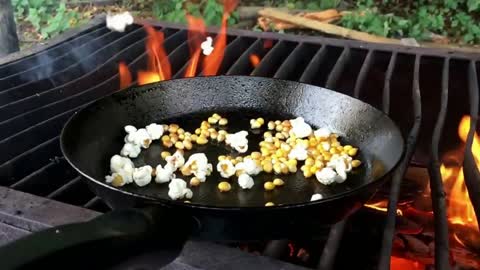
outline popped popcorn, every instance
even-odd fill
[[[132,161],[128,158],[122,157],[118,155],[114,155],[110,161],[110,167],[112,174],[105,177],[106,182],[118,187],[133,182],[133,178],[134,166]]]
[[[151,125],[146,126],[146,130],[152,140],[157,140],[163,135],[164,131],[164,130],[163,126],[155,123],[149,124]]]
[[[141,187],[148,185],[151,181],[153,168],[151,166],[147,165],[139,168],[135,168],[133,174],[133,179],[136,184]]]
[[[290,131],[290,133],[295,135],[298,138],[303,138],[307,137],[312,134],[312,129],[310,125],[306,123],[302,117],[297,117],[296,119],[290,120],[290,125],[291,123],[292,128]]]
[[[233,148],[240,153],[245,153],[248,149],[248,141],[247,137],[248,133],[247,131],[239,131],[239,132],[232,134],[227,134],[226,137],[226,141],[225,139],[226,144],[231,146]]]
[[[308,153],[306,149],[303,145],[297,145],[292,149],[288,155],[288,158],[291,159],[295,159],[300,161],[304,160],[308,157]]]
[[[323,195],[318,193],[314,194],[313,194],[311,198],[311,201],[314,201],[323,199]]]
[[[178,150],[174,153],[174,154],[165,158],[166,162],[171,165],[174,169],[175,170],[181,167],[185,164],[185,159],[182,152]]]
[[[175,178],[170,181],[168,188],[169,186],[168,196],[173,200],[181,199],[184,198],[191,199],[193,195],[192,191],[188,188],[187,187],[187,183],[183,180],[179,178]]]
[[[121,155],[124,156],[132,158],[134,158],[138,157],[141,151],[141,150],[140,146],[132,143],[125,143],[123,147],[120,152]]]
[[[207,36],[205,41],[201,43],[201,45],[202,53],[207,56],[211,54],[213,51],[214,47],[212,46],[213,40],[210,36]]]
[[[336,182],[340,181],[343,182],[343,179],[337,174],[335,170],[329,167],[325,167],[315,173],[315,175],[318,181],[323,184],[325,185],[329,185]]]
[[[318,138],[322,138],[324,139],[328,138],[331,134],[331,132],[328,128],[322,127],[324,128],[320,128],[314,131],[314,136]]]
[[[249,175],[245,173],[242,173],[238,178],[238,183],[241,188],[246,189],[250,189],[253,187],[254,183],[253,178]]]
[[[134,21],[134,20],[131,14],[127,11],[119,14],[107,14],[106,20],[106,24],[107,28],[113,31],[122,32],[126,31],[125,30],[126,26],[131,25]]]
[[[192,173],[201,181],[199,182],[205,182],[206,180],[206,176],[210,175],[213,169],[213,168],[212,164],[208,163],[208,159],[204,153],[196,153],[192,155],[191,155],[187,161],[184,165],[184,167],[189,168]]]
[[[223,178],[228,178],[234,175],[236,171],[236,168],[230,160],[221,160],[223,161],[219,161],[216,168],[217,168],[217,170]]]
[[[257,175],[262,171],[262,167],[257,162],[252,159],[247,157],[243,159],[243,162],[239,162],[235,167],[236,170],[238,171],[242,171],[247,174],[250,175]]]
[[[172,164],[167,163],[164,168],[163,166],[159,164],[156,168],[156,173],[155,182],[160,184],[163,183],[169,182],[171,179],[175,178],[175,174],[174,173],[175,170]]]

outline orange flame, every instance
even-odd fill
[[[145,29],[148,35],[147,38],[146,46],[148,57],[148,71],[139,72],[138,81],[140,85],[168,79],[172,78],[171,77],[171,70],[167,55],[163,47],[164,37],[163,32],[157,31],[151,26],[145,26]]]
[[[478,225],[473,206],[470,201],[468,191],[466,188],[464,180],[463,167],[448,167],[443,163],[440,168],[443,182],[447,182],[453,181],[452,187],[449,193],[447,214],[451,224],[461,225],[469,228],[479,233]],[[470,116],[464,116],[461,120],[458,129],[458,134],[461,140],[465,143],[470,129]],[[475,132],[471,150],[474,156],[477,166],[480,166],[480,149],[479,136]],[[453,236],[460,244],[464,245],[457,235]]]
[[[259,64],[261,60],[259,56],[255,54],[251,54],[249,57],[251,63],[253,67],[257,67]]]
[[[120,84],[120,89],[123,89],[131,85],[132,81],[132,76],[127,65],[126,66],[125,62],[120,62],[119,65]]]
[[[390,267],[391,270],[424,270],[426,266],[416,261],[411,260],[394,256],[391,256]]]
[[[201,52],[201,43],[205,38],[206,27],[202,19],[194,17],[188,14],[186,17],[188,24],[188,36],[191,59],[185,73],[185,77],[193,77],[195,76]]]
[[[238,0],[224,0],[224,9],[222,19],[221,28],[213,46],[214,48],[211,54],[205,57],[203,64],[203,74],[207,76],[211,76],[216,75],[221,65],[224,55],[224,51],[226,46],[227,40],[226,30],[227,28],[227,21],[232,11],[234,10],[238,3]]]
[[[379,202],[370,204],[364,204],[365,207],[379,211],[383,212],[387,212],[388,210],[388,201],[386,200],[384,200]],[[397,208],[396,212],[397,216],[402,216],[403,214],[402,210],[401,210]]]
[[[264,49],[268,49],[272,47],[273,45],[273,41],[271,40],[264,40],[264,41],[263,45]]]

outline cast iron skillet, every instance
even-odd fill
[[[135,254],[136,249],[162,248],[178,251],[187,238],[215,240],[242,240],[312,238],[357,209],[371,197],[394,169],[403,155],[404,141],[398,128],[385,114],[358,100],[329,90],[301,83],[265,78],[237,76],[217,76],[173,80],[128,89],[99,100],[78,112],[68,121],[61,135],[61,147],[66,159],[84,178],[93,191],[115,210],[89,222],[64,226],[37,233],[19,240],[1,249],[2,262],[8,261],[8,269],[36,262],[45,262],[55,254],[72,260],[82,258],[87,250],[89,258],[100,249],[113,251],[116,257]],[[287,185],[270,192],[264,192],[263,181],[275,178],[274,174],[261,174],[254,178],[256,183],[251,190],[243,190],[232,180],[232,191],[221,194],[217,189],[219,175],[215,173],[199,187],[192,187],[194,196],[190,203],[172,200],[167,196],[168,184],[152,184],[141,188],[133,184],[119,188],[112,187],[103,180],[109,172],[109,158],[119,152],[123,144],[124,125],[144,126],[151,123],[177,123],[191,132],[214,111],[229,119],[228,132],[249,129],[249,119],[260,116],[269,119],[288,119],[301,116],[314,127],[327,127],[341,135],[343,141],[359,147],[363,165],[348,177],[347,182],[325,187],[313,178],[306,181],[300,172],[283,177]],[[163,149],[158,141],[135,160],[137,166],[147,164],[154,166],[161,162],[160,153]],[[210,144],[203,146],[195,146],[191,152],[205,152],[215,168],[218,155],[234,153],[222,144]],[[258,149],[258,141],[264,132],[250,132],[249,152]],[[310,196],[315,193],[322,193],[325,199],[310,203]],[[111,260],[104,252],[95,259],[97,264]],[[267,201],[275,202],[275,207],[263,207]]]

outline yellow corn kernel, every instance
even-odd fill
[[[273,170],[275,174],[281,174],[282,172],[282,168],[279,162],[275,162],[273,165]]]
[[[161,151],[161,155],[162,159],[164,159],[169,156],[171,156],[171,153],[167,151],[163,151],[162,153]]]
[[[198,135],[196,134],[194,134],[190,136],[191,141],[196,141],[198,137]]]
[[[309,178],[312,177],[313,174],[312,173],[310,170],[305,170],[304,169],[303,174],[305,178]]]
[[[301,171],[306,171],[307,170],[308,172],[309,169],[310,168],[305,165],[302,165],[300,168]]]
[[[195,128],[195,133],[196,135],[200,135],[201,131],[200,127],[199,129],[198,127],[196,130]]]
[[[309,151],[311,156],[312,156],[316,157],[320,155],[320,151],[319,151],[315,148],[314,148]]]
[[[276,148],[280,148],[281,142],[279,141],[274,141],[274,147]]]
[[[200,181],[197,177],[193,177],[192,179],[191,177],[190,184],[192,186],[196,186],[200,185]]]
[[[210,132],[207,130],[205,129],[201,131],[200,136],[203,136],[207,138],[210,136]]]
[[[275,128],[275,129],[277,132],[281,132],[283,130],[283,126],[279,125],[278,124]]]
[[[329,161],[331,158],[332,154],[328,152],[326,152],[322,154],[325,161]]]
[[[225,118],[221,118],[218,122],[219,125],[224,126],[228,124],[228,120]]]
[[[222,142],[226,140],[226,135],[220,134],[218,134],[217,139],[218,142]]]
[[[251,158],[254,159],[260,159],[261,157],[261,153],[256,151],[251,153]]]
[[[218,188],[220,191],[221,192],[227,192],[231,190],[231,186],[229,182],[223,181],[218,184]]]
[[[282,186],[284,185],[284,181],[283,180],[279,178],[275,178],[273,181],[273,184],[276,186]]]
[[[178,141],[175,143],[175,147],[178,149],[184,149],[185,148],[183,143],[180,141]]]
[[[271,173],[273,169],[272,163],[269,161],[267,162],[265,162],[262,166],[263,171],[265,171],[267,173]]]
[[[308,166],[313,166],[315,164],[315,160],[313,158],[309,157],[305,160],[305,165]]]
[[[347,151],[353,148],[353,146],[349,145],[345,145],[343,148],[344,151]]]
[[[329,152],[332,154],[338,154],[339,152],[337,149],[332,147],[333,148],[330,148]]]
[[[336,148],[340,154],[343,150],[343,146],[337,146]]]
[[[266,207],[270,207],[276,205],[272,202],[267,202],[265,205]]]
[[[315,165],[313,165],[319,169],[325,168],[324,167],[324,163],[321,161],[317,159],[315,162]]]
[[[176,133],[179,128],[180,127],[176,124],[170,124],[169,127],[168,131],[171,133]]]
[[[123,177],[121,175],[117,174],[114,178],[111,183],[113,187],[118,187],[122,186],[122,185],[124,181],[123,182]]]
[[[353,168],[355,168],[359,167],[362,163],[360,160],[352,160],[351,164]]]
[[[357,154],[358,150],[358,148],[353,148],[349,150],[348,150],[347,154],[350,156],[355,156]]]
[[[269,121],[267,125],[267,128],[270,130],[274,130],[275,128],[275,123],[273,121]]]
[[[193,136],[191,135],[193,134],[187,131],[184,133],[186,138],[189,137]]]
[[[189,140],[185,140],[184,139],[183,144],[185,148],[185,149],[190,150],[193,148],[192,142]]]
[[[285,138],[285,136],[281,133],[277,133],[276,132],[275,137],[281,140],[284,140]]]
[[[277,119],[274,123],[276,124],[274,125],[281,125],[282,123],[282,121],[278,120]]]
[[[185,139],[185,135],[183,134],[179,134],[178,137],[179,140],[184,140]]]
[[[171,141],[164,141],[163,144],[165,147],[170,148],[173,146],[173,142]]]
[[[333,141],[335,142],[331,142],[330,144],[332,148],[335,148],[341,145],[340,144],[338,141]]]
[[[218,121],[221,117],[218,113],[214,113],[211,117],[217,119]]]
[[[208,143],[208,141],[206,137],[202,135],[198,137],[196,141],[196,143],[200,145],[204,145],[204,144]]]
[[[287,174],[289,173],[289,169],[287,165],[286,164],[282,162],[281,164],[280,162],[281,169],[281,173],[283,174]]]
[[[177,134],[181,135],[179,134],[185,134],[185,130],[182,128],[178,128],[177,133]]]
[[[203,129],[207,129],[211,127],[211,125],[207,122],[209,121],[202,121],[201,124],[200,128]]]
[[[161,141],[163,142],[170,141],[170,137],[168,135],[164,135],[161,137]]]
[[[192,171],[190,167],[186,166],[182,166],[180,169],[180,172],[183,174],[181,175],[188,176],[192,174]]]
[[[228,158],[224,155],[220,155],[219,157],[218,155],[218,161],[222,161],[227,159]]]
[[[239,156],[234,159],[238,162],[242,162],[243,161],[243,157]]]
[[[284,156],[285,154],[285,152],[281,149],[279,149],[275,151],[275,155],[279,158]]]
[[[310,166],[310,172],[313,174],[317,172],[318,168],[316,166],[312,166],[311,168]]]
[[[238,177],[245,172],[243,171],[245,170],[236,170],[235,175]]]
[[[212,131],[214,132],[210,132],[210,138],[214,139],[214,140],[218,138],[218,134],[217,131]]]
[[[209,117],[207,120],[209,124],[216,124],[217,123],[219,119],[213,117]]]
[[[271,132],[270,131],[266,131],[263,135],[264,138],[272,137],[273,136]]]
[[[263,125],[265,123],[264,119],[260,117],[261,118],[257,118],[256,120],[259,124],[260,122],[260,125]]]
[[[317,145],[318,143],[316,139],[314,138],[309,138],[308,142],[309,140],[309,146],[312,147]]]
[[[288,169],[290,173],[296,173],[297,171],[297,166],[295,165],[291,165],[287,164]]]
[[[268,181],[264,183],[264,189],[268,191],[270,191],[274,189],[275,187],[274,183],[270,181]]]

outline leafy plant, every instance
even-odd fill
[[[185,16],[186,12],[194,16],[203,18],[206,25],[220,25],[221,23],[223,12],[223,5],[216,0],[202,0],[197,3],[187,0],[170,0],[166,1],[162,0],[155,0],[152,7],[154,16],[161,20],[182,23],[186,23]],[[233,12],[228,20],[229,25],[238,22],[238,16],[237,12]]]
[[[65,1],[47,0],[12,0],[12,4],[17,18],[28,21],[34,27],[35,31],[39,32],[42,38],[47,38],[58,34],[79,22],[79,14],[74,10],[67,9]]]

